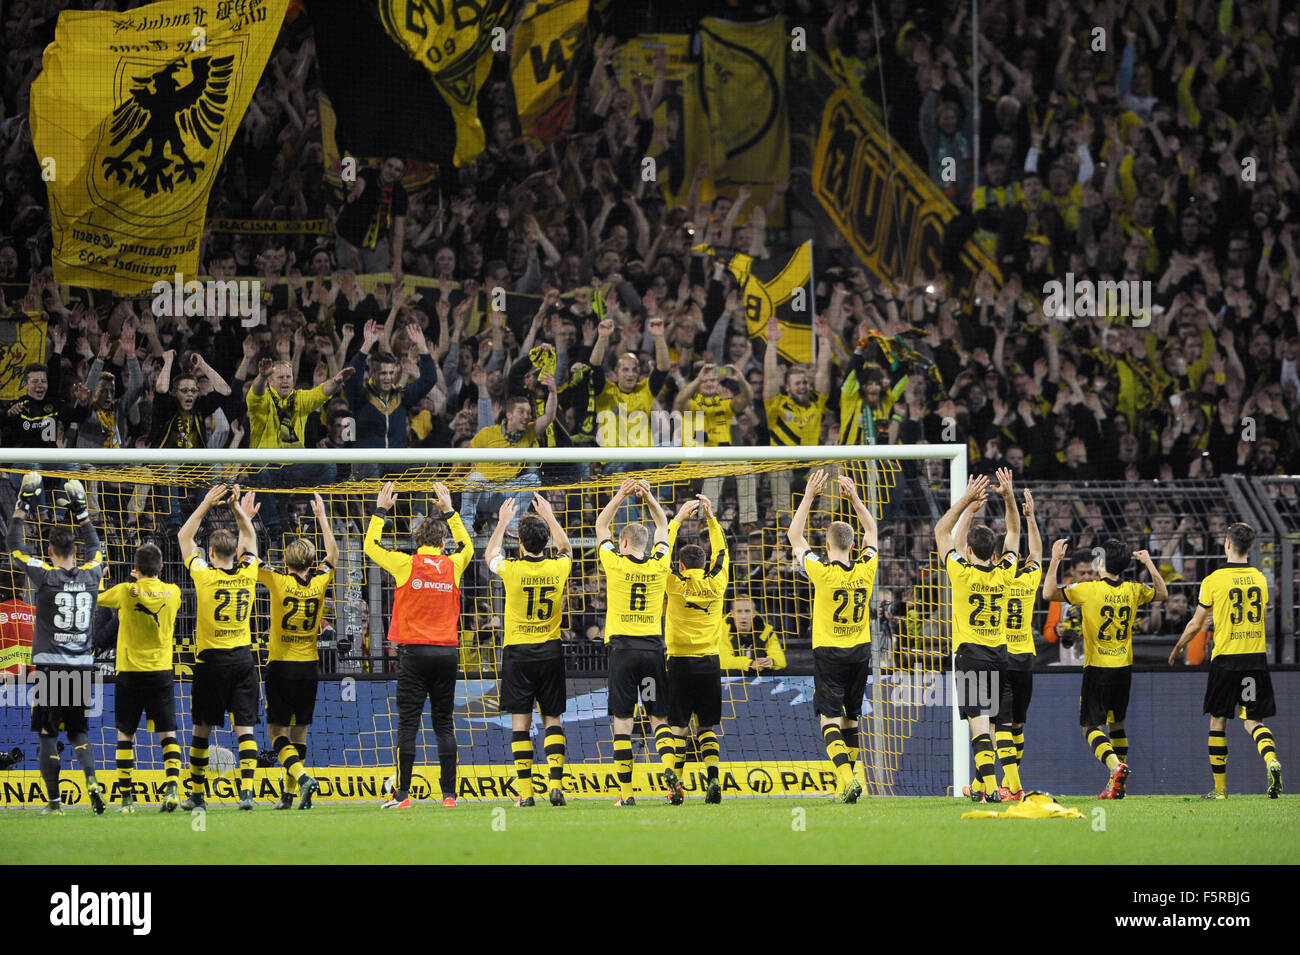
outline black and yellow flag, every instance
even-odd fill
[[[242,5],[218,0],[165,0],[125,12],[61,12],[53,41],[44,51],[43,68],[31,87],[30,127],[50,199],[56,282],[127,293],[147,292],[157,280],[199,273],[199,247],[210,189],[260,78],[284,18],[288,0],[250,0]]]
[[[768,322],[775,314],[783,333],[778,342],[778,353],[787,360],[798,363],[807,363],[813,361],[813,303],[811,295],[812,243],[806,241],[786,259],[774,258],[759,260],[727,248],[715,248],[706,244],[694,247],[693,251],[706,253],[725,264],[739,283],[750,336],[766,342]]]
[[[505,50],[505,35],[512,22],[517,0],[449,0],[443,3],[424,0],[377,0],[381,21],[389,34],[408,54],[430,72],[452,111],[456,127],[455,166],[460,167],[473,162],[486,146],[485,134],[477,113],[478,94],[490,71],[494,51]]]
[[[587,22],[589,0],[539,0],[528,12],[515,31],[511,61],[511,74],[521,127],[523,134],[549,144],[562,134],[569,120],[577,93],[579,74],[591,45]]]

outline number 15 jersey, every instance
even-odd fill
[[[1062,591],[1067,602],[1081,608],[1085,642],[1085,667],[1117,668],[1132,665],[1132,634],[1136,626],[1139,607],[1153,600],[1154,588],[1134,582],[1102,579],[1090,581],[1079,581],[1066,586]]]
[[[812,646],[814,650],[824,647],[847,648],[870,643],[870,601],[878,568],[877,549],[868,546],[849,564],[824,560],[811,550],[804,553],[802,567],[813,586],[812,627]]]
[[[670,567],[668,543],[653,544],[649,557],[637,558],[620,554],[613,540],[605,540],[598,548],[599,563],[606,575],[606,615],[604,639],[608,645],[613,637],[619,637],[621,646],[648,649],[662,649],[666,586]]]
[[[246,554],[239,558],[232,569],[214,568],[198,553],[192,555],[186,565],[194,584],[197,598],[196,624],[196,659],[208,650],[231,650],[251,647],[251,618],[258,575],[259,561],[254,555]]]

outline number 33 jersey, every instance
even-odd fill
[[[1138,609],[1154,599],[1153,587],[1132,582],[1101,579],[1090,581],[1079,581],[1066,586],[1062,591],[1067,602],[1081,608],[1085,643],[1085,667],[1118,668],[1132,665],[1132,635],[1137,623]]]
[[[824,647],[850,648],[870,642],[870,601],[879,564],[876,548],[867,547],[860,552],[857,559],[847,564],[824,559],[812,551],[805,552],[801,567],[813,585],[814,596],[812,611],[812,646],[814,650]]]
[[[1267,578],[1257,569],[1246,564],[1228,563],[1203,579],[1198,601],[1201,606],[1212,610],[1214,630],[1212,663],[1230,669],[1263,668],[1267,665],[1265,623],[1267,618],[1268,590]]]
[[[334,568],[326,561],[321,561],[317,566],[307,571],[305,577],[273,570],[262,565],[256,577],[270,593],[271,623],[268,661],[316,662],[318,658],[317,647],[326,595],[334,576]]]
[[[208,650],[227,650],[251,647],[251,616],[258,577],[259,561],[254,555],[246,554],[239,558],[232,569],[213,568],[200,554],[192,554],[186,565],[196,589],[197,601],[196,624],[196,658]]]

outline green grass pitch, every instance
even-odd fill
[[[648,798],[634,808],[618,809],[609,801],[572,800],[568,807],[517,809],[505,803],[466,802],[453,811],[429,801],[409,811],[380,811],[376,805],[322,803],[309,812],[276,812],[263,803],[251,814],[224,805],[208,810],[201,832],[187,813],[161,815],[149,807],[127,817],[113,811],[97,818],[87,809],[69,810],[64,817],[40,817],[34,809],[0,811],[0,835],[8,864],[60,864],[437,863],[951,863],[1246,864],[1300,862],[1300,800],[1290,795],[1275,801],[1257,795],[1210,803],[1194,797],[1138,796],[1114,803],[1067,797],[1059,801],[1084,813],[1085,819],[1021,820],[961,820],[970,802],[943,798],[865,798],[853,806],[808,799],[735,799],[713,807],[694,799],[676,808]]]

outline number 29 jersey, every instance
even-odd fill
[[[812,627],[812,646],[814,650],[825,647],[848,648],[870,643],[870,601],[879,564],[876,548],[867,547],[849,564],[824,560],[812,551],[805,552],[801,566],[813,586]]]
[[[1115,668],[1130,666],[1132,662],[1132,634],[1136,626],[1139,608],[1154,598],[1154,588],[1134,582],[1101,579],[1090,581],[1079,581],[1066,586],[1062,591],[1067,602],[1080,607],[1085,640],[1085,667]]]
[[[325,599],[334,576],[334,570],[328,562],[322,561],[302,578],[290,573],[275,571],[263,565],[258,571],[258,580],[269,590],[271,621],[268,661],[316,662],[318,658],[318,642]]]
[[[231,650],[251,647],[251,618],[258,575],[259,561],[254,555],[246,554],[239,558],[232,569],[213,568],[197,553],[192,555],[186,565],[196,589],[197,601],[196,624],[196,658],[208,650]]]

